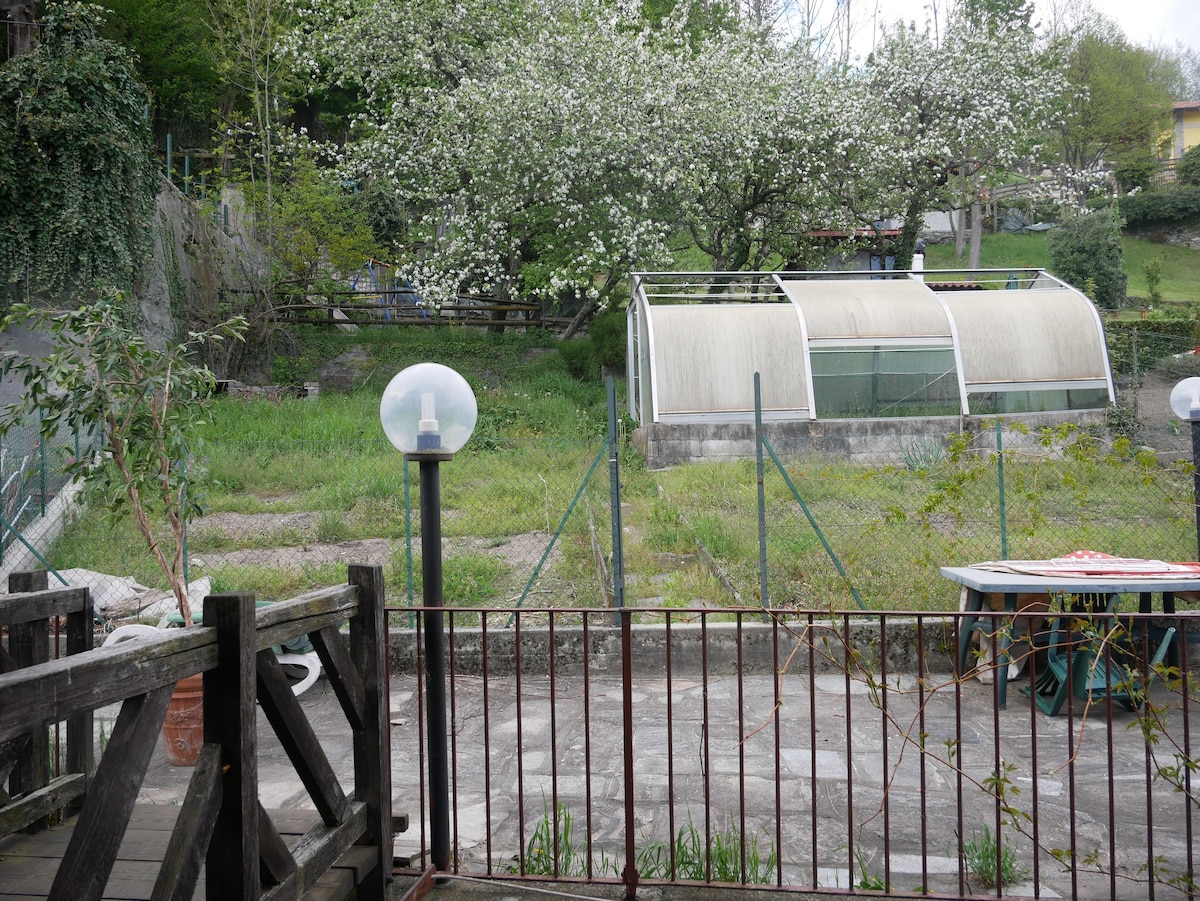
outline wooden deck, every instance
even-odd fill
[[[119,849],[102,900],[111,901],[150,901],[157,877],[181,808],[173,805],[142,805],[136,807]],[[14,835],[0,840],[0,901],[23,901],[47,898],[73,832],[75,821],[73,817],[68,823],[33,834]],[[368,846],[353,846],[301,897],[309,901],[339,901],[351,897],[374,863],[374,849]],[[294,850],[307,833],[322,822],[315,811],[290,809],[267,811],[272,823],[290,849]],[[193,897],[199,901],[205,898],[205,876],[202,868]]]

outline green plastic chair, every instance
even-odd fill
[[[1108,695],[1127,710],[1136,711],[1142,706],[1176,632],[1174,627],[1166,628],[1148,661],[1143,662],[1138,652],[1141,642],[1128,635],[1109,640],[1107,653],[1100,638],[1070,625],[1080,618],[1064,615],[1052,621],[1050,641],[1046,649],[1044,669],[1039,673],[1032,695],[1040,710],[1053,717],[1059,714],[1071,691],[1076,699],[1091,703],[1104,701]],[[1031,694],[1028,685],[1021,692]]]

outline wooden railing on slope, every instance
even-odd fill
[[[120,702],[121,708],[106,748],[88,783],[81,810],[48,897],[88,901],[102,896],[157,741],[175,681],[201,671],[204,675],[204,743],[152,894],[155,899],[192,899],[202,863],[206,865],[207,898],[298,899],[352,844],[372,847],[372,866],[356,887],[360,898],[384,899],[392,861],[391,789],[383,577],[379,566],[350,566],[349,585],[315,591],[256,610],[252,593],[209,595],[204,602],[204,625],[46,660],[0,674],[0,748],[62,721],[78,724],[96,708]],[[353,796],[347,798],[297,699],[292,694],[271,647],[308,633],[353,732],[354,776]],[[258,800],[256,697],[312,798],[322,821],[290,849],[286,846]],[[0,623],[28,624],[38,612],[48,622],[64,592],[39,592],[0,599]],[[339,629],[349,619],[348,637]]]

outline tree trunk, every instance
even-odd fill
[[[599,303],[595,300],[589,299],[571,321],[563,335],[563,340],[571,339],[575,334],[589,323],[599,308]]]
[[[980,265],[982,226],[982,206],[977,198],[971,203],[970,248],[968,267],[972,269],[978,269]]]
[[[954,234],[955,242],[955,255],[956,259],[960,259],[964,256],[966,241],[966,231],[965,210],[962,208],[955,208],[952,212],[952,230]]]

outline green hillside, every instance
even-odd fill
[[[1184,304],[1200,302],[1200,252],[1179,246],[1152,242],[1145,239],[1125,237],[1122,241],[1129,280],[1128,292],[1133,306],[1140,306],[1148,296],[1144,264],[1155,259],[1161,260],[1162,268],[1161,291],[1166,304]],[[994,269],[1033,267],[1051,270],[1044,233],[1019,235],[1001,233],[983,235],[980,264],[982,268]],[[953,244],[934,244],[926,247],[926,269],[962,268],[966,260],[955,258]]]

